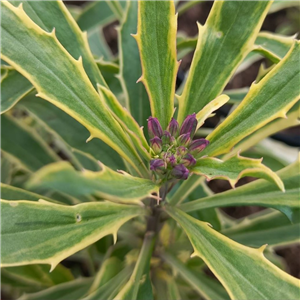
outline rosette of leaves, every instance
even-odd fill
[[[298,124],[299,74],[299,43],[296,39],[259,31],[263,21],[273,5],[267,1],[215,1],[205,25],[198,24],[200,34],[192,40],[177,34],[177,19],[175,3],[167,1],[117,2],[94,2],[79,10],[55,1],[7,2],[1,1],[2,66],[2,196],[1,223],[2,243],[1,254],[3,291],[21,299],[193,299],[198,295],[205,299],[297,299],[299,295],[299,281],[285,272],[281,262],[272,251],[277,246],[299,242],[299,161],[290,163],[260,141],[278,131]],[[253,62],[258,56],[264,56],[272,62],[272,68],[261,70],[257,79],[247,90],[223,90],[230,79]],[[220,211],[219,207],[257,205],[269,209],[242,220],[233,220]],[[201,128],[207,118],[228,101],[235,106],[228,117],[206,136]],[[214,195],[205,182],[217,178],[227,180],[234,187],[237,181],[244,176],[261,178],[246,185]],[[121,22],[118,31],[119,53],[114,58],[103,38],[102,29],[108,23],[117,19]],[[176,92],[176,79],[179,63],[178,58],[193,50],[194,54],[190,69],[182,86]],[[205,275],[206,265],[218,280]],[[256,157],[265,156],[267,166]],[[148,126],[150,134],[142,129]],[[178,8],[179,13],[188,8]]]

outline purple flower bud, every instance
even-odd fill
[[[169,146],[172,142],[172,138],[171,134],[167,131],[165,130],[163,133],[162,138],[163,144],[169,144]]]
[[[169,166],[173,167],[175,166],[177,162],[176,163],[176,159],[174,155],[170,153],[169,152],[167,156],[166,154],[166,161]]]
[[[160,138],[162,137],[163,131],[161,126],[157,118],[149,117],[148,120],[148,131],[150,138],[152,138],[156,136]]]
[[[189,145],[190,141],[191,141],[190,136],[190,134],[189,133],[185,133],[185,134],[180,135],[177,140],[179,145],[185,146]]]
[[[195,113],[191,115],[188,115],[182,124],[180,131],[180,135],[189,133],[188,134],[192,137],[193,137],[198,123],[196,118],[196,114]]]
[[[182,164],[178,164],[180,165],[175,166],[171,172],[171,174],[174,178],[179,179],[183,179],[183,180],[187,179],[189,175],[189,170]]]
[[[195,155],[201,152],[209,143],[209,141],[205,139],[201,138],[203,139],[198,139],[193,141],[189,147],[189,150],[191,154]]]
[[[179,134],[179,125],[177,121],[173,118],[172,118],[167,128],[167,129],[170,133],[173,136],[177,138]]]
[[[150,139],[150,145],[153,150],[155,154],[159,154],[162,150],[162,141],[159,137],[155,136],[154,138]]]
[[[190,167],[196,164],[196,159],[189,153],[187,154],[182,158],[181,163],[186,167]]]
[[[165,162],[161,159],[154,159],[150,161],[150,170],[153,171],[161,171],[165,169]]]
[[[187,148],[183,146],[179,146],[176,151],[176,155],[179,156],[183,156],[187,153],[188,149]]]

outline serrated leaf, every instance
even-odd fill
[[[199,272],[196,274],[185,265],[179,260],[170,253],[167,252],[162,255],[163,259],[167,262],[172,269],[180,274],[180,276],[192,286],[199,295],[205,299],[210,300],[214,300],[229,299],[227,294],[220,284],[211,280],[203,274]]]
[[[80,204],[72,206],[59,205],[42,200],[38,202],[26,201],[11,201],[1,200],[2,204],[1,209],[2,225],[1,229],[2,237],[2,266],[14,266],[39,263],[51,265],[51,270],[53,270],[57,264],[65,258],[75,253],[100,239],[106,235],[113,234],[115,239],[119,227],[132,218],[138,215],[144,214],[145,210],[137,206],[121,205],[105,202],[93,202]]]
[[[299,187],[298,187],[300,178],[299,169],[299,160],[297,162],[283,169],[277,173],[280,177],[285,187],[285,193],[282,193],[274,184],[261,179],[235,189],[197,200],[184,204],[180,208],[187,212],[212,207],[240,206],[249,205],[256,205],[273,208],[279,210],[287,216],[291,220],[295,220],[298,218],[299,210]]]
[[[181,123],[188,114],[199,112],[203,107],[220,94],[238,66],[250,51],[254,43],[256,36],[265,17],[271,2],[253,1],[249,2],[229,1],[215,1],[208,18],[204,26],[198,25],[199,29],[199,34],[198,41],[188,77],[182,94],[179,99],[179,104],[178,121]]]
[[[73,149],[76,149],[89,154],[106,165],[114,169],[125,169],[125,165],[119,155],[107,145],[99,139],[95,139],[86,144],[85,137],[89,135],[87,129],[78,122],[63,111],[47,101],[42,101],[32,95],[28,95],[17,105],[22,105],[23,108],[46,126],[51,131],[54,136],[58,136]]]
[[[59,158],[56,154],[33,129],[28,126],[23,122],[18,121],[14,118],[6,114],[1,116],[2,133],[1,138],[1,149],[10,155],[28,171],[35,171],[47,164],[52,163],[59,160]]]
[[[245,138],[240,141],[229,153],[224,156],[226,157],[232,155],[238,151],[242,152],[254,146],[264,139],[278,132],[287,128],[295,126],[300,124],[299,115],[300,117],[300,103],[298,102],[289,110],[287,114],[286,113],[287,118],[276,119],[272,121],[258,130],[254,132]]]
[[[134,36],[137,42],[139,49],[143,73],[139,81],[143,81],[149,97],[152,115],[153,117],[157,117],[161,124],[165,130],[173,114],[174,108],[174,98],[176,78],[178,67],[178,63],[176,59],[176,37],[177,17],[175,14],[175,7],[173,1],[140,1],[138,11],[138,27],[137,34]]]
[[[70,300],[68,299],[76,300],[80,300],[85,295],[89,288],[92,282],[92,278],[79,278],[70,282],[64,283],[57,285],[36,293],[28,294],[24,294],[19,300],[51,300],[55,299],[56,300]]]
[[[284,272],[267,260],[263,254],[264,246],[258,249],[250,248],[237,243],[224,236],[213,229],[206,223],[196,220],[178,209],[168,206],[166,210],[170,216],[174,218],[183,228],[188,236],[194,248],[194,256],[198,256],[204,260],[211,270],[220,281],[232,299],[297,299],[300,291],[299,286],[300,281]]]
[[[75,171],[69,163],[65,162],[60,162],[43,168],[34,174],[27,183],[27,187],[31,189],[42,188],[48,188],[74,196],[93,195],[116,202],[123,203],[141,203],[141,200],[148,197],[152,197],[153,192],[158,193],[159,186],[152,182],[151,180],[134,177],[126,173],[121,174],[112,170],[105,166],[101,165],[102,170],[98,172],[94,172],[86,170],[81,172]]]
[[[299,229],[299,223],[291,224],[287,217],[281,213],[276,211],[272,211],[267,213],[262,213],[257,216],[252,215],[245,218],[237,224],[221,232],[231,239],[241,244],[254,247],[258,247],[265,243],[272,247],[290,245],[288,244],[298,243],[300,242]]]
[[[141,127],[147,128],[147,119],[151,114],[148,96],[145,88],[142,83],[136,83],[142,72],[139,51],[136,42],[131,35],[137,32],[138,1],[127,1],[127,9],[120,27],[119,34],[119,40],[118,42],[120,50],[119,56],[120,62],[120,78],[125,95],[126,101],[132,115]]]
[[[231,115],[227,117],[225,121],[218,126],[207,138],[211,143],[202,153],[203,155],[207,154],[213,156],[229,152],[231,148],[241,140],[273,120],[280,117],[285,117],[288,111],[298,100],[300,96],[299,94],[298,83],[300,80],[300,74],[298,66],[300,62],[300,42],[295,42],[293,46],[285,57],[258,83],[253,83],[247,95],[238,107]]]
[[[295,37],[288,37],[277,34],[275,34],[268,32],[260,32],[255,42],[254,50],[262,54],[271,60],[276,63],[280,61],[288,52],[293,45]]]
[[[132,116],[127,109],[123,107],[118,101],[112,92],[108,89],[102,86],[98,85],[98,90],[101,98],[102,96],[104,101],[111,111],[122,126],[124,130],[128,133],[132,140],[135,146],[143,155],[145,159],[150,160],[150,153],[149,155],[150,148],[144,135],[143,130]]]
[[[58,40],[74,59],[78,59],[80,55],[82,58],[83,66],[87,74],[95,89],[97,84],[97,83],[105,85],[105,82],[95,63],[88,44],[87,35],[83,34],[62,1],[44,1],[40,2],[34,1],[12,1],[12,4],[16,6],[22,4],[24,10],[31,20],[44,30],[51,33],[54,27],[55,29],[55,34]]]
[[[9,110],[10,109],[27,94],[33,89],[33,87],[31,83],[24,77],[21,74],[14,70],[8,70],[8,73],[3,77],[2,75],[1,82],[1,114]]]
[[[100,138],[114,149],[122,156],[141,174],[148,176],[148,170],[136,167],[141,163],[141,160],[124,132],[100,98],[96,91],[89,80],[82,65],[82,59],[76,60],[64,49],[57,39],[54,30],[50,33],[44,31],[33,22],[20,7],[16,8],[7,2],[2,2],[2,39],[3,43],[2,52],[2,57],[12,65],[17,71],[26,76],[37,89],[39,96],[62,109],[86,127],[91,133],[89,140],[95,137]],[[47,48],[47,52],[43,51]]]
[[[206,157],[198,159],[196,165],[192,168],[192,172],[199,175],[204,175],[208,180],[215,179],[223,179],[228,180],[233,188],[239,179],[245,176],[249,176],[263,178],[269,181],[274,183],[284,192],[284,186],[279,176],[270,169],[265,166],[261,163],[263,159],[254,159],[243,157],[238,154],[232,157],[225,161],[216,158]]]

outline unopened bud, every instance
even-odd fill
[[[183,146],[179,146],[176,151],[176,155],[179,156],[183,156],[187,153],[188,149],[187,148]]]
[[[170,134],[176,138],[178,137],[179,133],[179,125],[177,121],[173,118],[172,118],[169,124],[167,129],[170,133]]]
[[[153,171],[161,171],[165,169],[165,162],[161,159],[154,159],[150,161],[150,170]]]
[[[180,135],[185,134],[189,134],[191,138],[192,137],[193,137],[196,130],[197,126],[198,123],[196,118],[196,114],[195,113],[191,115],[189,115],[187,116],[182,124],[180,131]]]
[[[156,136],[160,138],[162,137],[163,131],[161,126],[157,118],[149,117],[148,120],[148,131],[150,138],[154,138]]]
[[[166,144],[170,145],[172,142],[172,138],[171,134],[167,131],[165,130],[163,133],[162,137],[162,141],[164,145]]]
[[[203,139],[198,139],[193,141],[189,147],[189,150],[191,154],[195,155],[199,153],[204,149],[206,148],[206,147],[209,143],[209,141],[205,139],[201,138]]]
[[[153,150],[155,154],[159,154],[162,150],[162,140],[158,137],[156,136],[150,140],[150,145]]]
[[[173,167],[175,166],[177,162],[176,163],[176,159],[174,155],[170,153],[170,154],[166,156],[166,161],[169,166]]]
[[[190,138],[190,134],[188,133],[184,134],[183,134],[179,136],[177,140],[179,145],[184,146],[188,146],[191,140]]]
[[[189,170],[182,164],[178,164],[180,165],[175,166],[171,172],[171,174],[174,178],[179,179],[183,179],[183,180],[187,179],[189,175]]]
[[[186,167],[190,167],[196,164],[196,159],[189,153],[187,154],[182,158],[181,163]]]

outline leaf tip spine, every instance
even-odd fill
[[[86,143],[90,142],[90,141],[95,137],[91,134],[89,138],[87,138]]]
[[[269,244],[265,244],[263,245],[257,249],[260,254],[263,254],[264,251],[268,245]]]
[[[143,76],[144,75],[140,76],[136,82],[136,83],[143,82]]]

